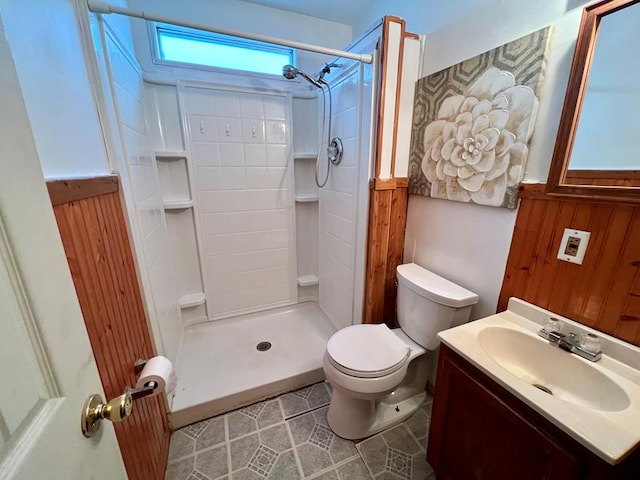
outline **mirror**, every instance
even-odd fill
[[[546,191],[551,194],[640,202],[640,149],[637,145],[640,134],[640,62],[636,61],[640,44],[640,0],[605,0],[584,8],[551,166]]]

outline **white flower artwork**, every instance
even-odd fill
[[[513,74],[492,67],[486,70],[467,90],[464,95],[453,95],[444,100],[438,112],[437,120],[426,126],[424,133],[424,156],[422,162],[422,171],[431,185],[431,197],[496,206],[501,206],[508,186],[516,186],[520,180],[539,100],[530,87],[517,85]]]
[[[517,207],[519,183],[523,177],[544,78],[552,31],[552,27],[547,27],[419,79],[416,85],[409,166],[409,194],[418,195],[474,204],[513,209]]]

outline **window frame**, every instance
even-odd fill
[[[167,31],[184,37],[201,38],[212,43],[248,48],[259,47],[254,50],[289,54],[293,66],[297,63],[297,50],[293,48],[226,35],[203,31],[191,28],[157,22],[148,22],[148,32],[152,49],[152,60],[154,64],[162,66],[201,70],[211,72],[231,74],[238,74],[270,79],[280,79],[282,75],[259,72],[251,70],[245,70],[172,60],[162,59],[159,36],[161,31]],[[221,39],[225,41],[215,42]]]

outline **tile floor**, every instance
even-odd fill
[[[383,479],[435,480],[431,467],[427,464],[425,456],[432,401],[431,396],[416,413],[402,424],[357,443],[335,436],[327,425],[326,416],[330,396],[327,383],[320,383],[188,426],[173,432],[165,480],[258,480],[263,479],[286,480],[307,479],[340,480]]]

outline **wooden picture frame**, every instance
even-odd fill
[[[599,26],[603,17],[640,2],[640,0],[604,0],[584,8],[572,64],[555,146],[546,187],[546,193],[553,195],[636,203],[640,203],[640,189],[635,181],[625,182],[613,182],[606,179],[626,174],[602,169],[588,184],[584,182],[568,183],[574,176],[568,175],[568,168],[577,128],[580,117],[595,49]],[[637,171],[629,170],[628,178],[637,179]]]

